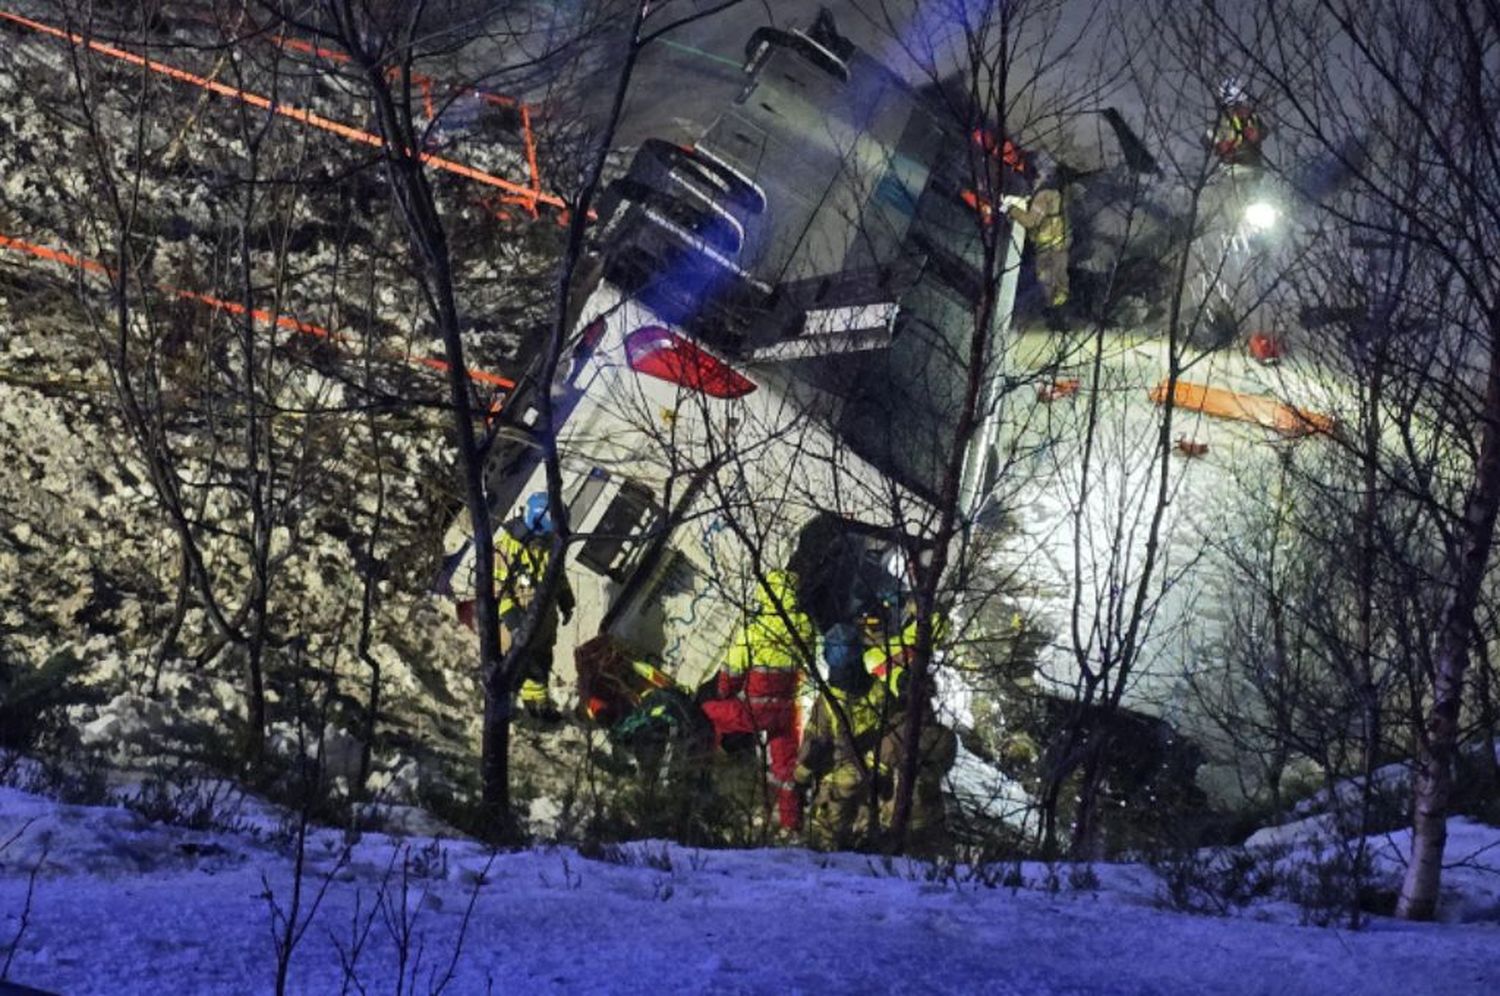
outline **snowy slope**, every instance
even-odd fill
[[[537,849],[496,856],[478,895],[447,992],[730,993],[862,992],[1044,994],[1482,994],[1500,991],[1500,877],[1471,868],[1454,873],[1449,884],[1466,892],[1465,923],[1419,925],[1382,920],[1360,933],[1294,926],[1272,906],[1235,920],[1191,917],[1155,909],[1156,880],[1140,866],[1102,866],[1098,891],[1045,890],[1041,865],[1022,868],[1027,884],[1017,890],[928,881],[919,865],[787,850],[698,852],[655,843],[626,845],[609,861],[583,859],[573,849]],[[272,991],[275,969],[265,883],[284,906],[291,892],[291,864],[264,811],[244,815],[263,832],[209,834],[153,825],[122,809],[69,807],[8,789],[0,790],[0,843],[20,835],[0,856],[0,959],[18,927],[31,869],[41,863],[30,917],[9,980],[67,993],[251,993]],[[442,843],[440,858],[427,839],[366,835],[341,865],[339,836],[324,830],[311,836],[305,903],[330,884],[290,964],[290,990],[307,993],[339,993],[354,924],[375,915],[355,971],[371,992],[396,991],[397,953],[391,930],[409,922],[416,991],[431,992],[451,962],[477,875],[490,859],[476,844]],[[1500,831],[1461,823],[1457,834],[1466,846],[1500,842]],[[411,878],[405,902],[399,897],[402,852],[427,876]],[[1500,852],[1475,859],[1500,868]]]

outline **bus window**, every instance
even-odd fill
[[[578,562],[617,582],[623,582],[627,565],[633,552],[659,517],[659,511],[650,489],[637,482],[627,480],[622,483],[619,491],[604,512],[592,535],[582,546],[577,556]]]

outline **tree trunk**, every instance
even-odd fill
[[[1091,739],[1095,733],[1089,725],[1093,717],[1088,707],[1093,688],[1089,685],[1084,696],[1074,705],[1073,714],[1065,725],[1060,746],[1049,748],[1050,757],[1045,766],[1046,773],[1040,802],[1041,820],[1041,848],[1045,860],[1054,860],[1061,854],[1058,839],[1058,819],[1062,795],[1068,779],[1078,766],[1080,747]]]
[[[1420,920],[1431,919],[1436,911],[1442,864],[1446,842],[1448,810],[1453,786],[1452,764],[1456,748],[1463,673],[1467,665],[1467,651],[1462,642],[1456,644],[1445,634],[1444,645],[1438,656],[1433,705],[1428,715],[1415,779],[1412,850],[1396,911],[1399,917]],[[1467,626],[1455,625],[1452,629],[1462,629],[1461,640],[1467,641]]]
[[[357,655],[369,670],[368,698],[362,733],[358,777],[353,792],[356,799],[364,799],[372,764],[373,746],[380,714],[382,674],[381,662],[371,653],[372,633],[380,572],[377,565],[378,547],[383,529],[386,503],[386,487],[381,433],[372,413],[369,419],[371,443],[374,460],[375,486],[375,504],[365,549],[365,567],[362,588],[359,627],[357,641]]]
[[[500,648],[497,598],[493,582],[494,562],[493,533],[483,478],[483,456],[477,435],[455,294],[451,257],[444,224],[420,157],[421,146],[409,110],[392,92],[385,65],[363,47],[361,15],[348,0],[330,6],[341,42],[352,55],[367,83],[383,140],[388,175],[411,241],[423,301],[443,345],[446,362],[450,408],[475,552],[475,623],[478,636],[480,672],[486,697],[484,743],[481,767],[484,803],[502,836],[511,831],[507,753],[510,711],[507,674]],[[404,40],[411,41],[418,26],[408,23]],[[498,754],[492,752],[492,743],[502,748]],[[491,723],[500,723],[500,730],[490,730]]]
[[[1481,443],[1474,481],[1466,501],[1460,557],[1455,572],[1453,591],[1440,623],[1440,637],[1434,663],[1433,696],[1423,729],[1414,788],[1414,811],[1411,855],[1396,911],[1397,915],[1408,919],[1430,919],[1436,911],[1453,779],[1453,762],[1457,748],[1464,682],[1474,630],[1474,615],[1491,554],[1496,517],[1500,507],[1500,337],[1500,314],[1491,314],[1489,324],[1490,351]]]
[[[1100,837],[1100,827],[1098,797],[1103,785],[1104,756],[1109,738],[1101,731],[1098,735],[1091,737],[1082,767],[1079,792],[1075,811],[1073,836],[1070,845],[1070,856],[1076,860],[1097,860],[1102,858],[1104,849]]]
[[[1478,691],[1480,715],[1480,726],[1483,736],[1482,746],[1485,750],[1483,769],[1489,781],[1490,792],[1500,792],[1500,746],[1500,736],[1496,735],[1500,727],[1500,718],[1497,713],[1492,677],[1494,665],[1485,648],[1481,646],[1481,666],[1478,673]]]
[[[258,767],[263,759],[267,714],[262,653],[264,645],[256,641],[246,645],[246,666],[247,712],[245,737],[242,745],[244,761],[253,769]]]
[[[509,681],[503,673],[493,670],[484,681],[485,698],[482,729],[481,773],[483,806],[487,825],[499,828],[504,836],[509,836],[513,830],[509,791],[508,767],[512,704],[512,694]]]

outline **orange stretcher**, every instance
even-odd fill
[[[1200,412],[1212,416],[1257,424],[1288,436],[1299,436],[1311,434],[1335,435],[1338,422],[1331,416],[1288,404],[1269,396],[1248,394],[1192,382],[1179,380],[1171,392],[1171,400],[1175,407]],[[1170,380],[1163,380],[1148,392],[1153,403],[1163,405],[1168,401]]]

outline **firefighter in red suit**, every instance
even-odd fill
[[[783,828],[794,831],[800,827],[801,805],[794,779],[800,737],[796,699],[804,657],[815,651],[816,639],[813,623],[798,607],[795,593],[797,578],[791,571],[771,571],[760,585],[756,604],[736,632],[717,681],[718,698],[701,705],[714,728],[716,748],[725,734],[758,733],[766,734],[772,784],[776,790],[779,821]]]

